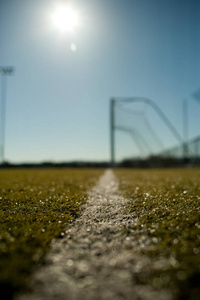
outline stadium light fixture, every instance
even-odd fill
[[[1,143],[0,148],[1,162],[2,166],[5,162],[4,160],[5,144],[5,127],[6,109],[6,75],[10,75],[14,72],[14,68],[12,67],[0,67],[1,81],[1,120]]]

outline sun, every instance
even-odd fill
[[[72,33],[79,23],[79,17],[77,12],[73,7],[64,5],[60,5],[55,8],[55,12],[53,13],[52,18],[54,24],[60,31],[65,32],[67,31]]]

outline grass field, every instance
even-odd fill
[[[62,237],[64,234],[66,224],[78,216],[80,211],[80,205],[85,204],[88,189],[92,187],[103,171],[92,169],[2,169],[0,172],[0,287],[1,293],[6,295],[3,299],[12,299],[13,294],[18,291],[27,286],[29,276],[34,269],[41,264],[44,256],[48,252],[51,239]]]
[[[127,208],[127,212],[131,213],[136,222],[133,228],[124,228],[128,236],[134,236],[136,240],[136,247],[130,251],[144,255],[150,258],[151,262],[146,272],[137,275],[137,280],[139,284],[151,284],[155,289],[170,288],[173,293],[175,299],[188,299],[195,300],[200,299],[200,169],[134,170],[126,169],[114,170],[120,181],[120,187],[124,195],[129,198],[129,205]]]
[[[186,299],[195,300],[200,299],[200,192],[200,169],[154,169],[150,170],[122,169],[115,169],[114,171],[120,181],[120,188],[123,195],[129,199],[129,204],[126,209],[136,221],[134,226],[124,228],[126,235],[134,237],[136,246],[128,251],[150,258],[150,263],[142,273],[136,273],[137,283],[152,285],[155,289],[169,288],[173,291],[174,299]],[[14,293],[27,287],[29,276],[35,269],[42,264],[44,256],[48,252],[51,241],[56,238],[63,238],[66,224],[79,216],[81,205],[85,203],[88,191],[96,182],[104,171],[95,169],[1,169],[0,174],[0,282],[1,293],[6,292],[7,299],[11,299]]]

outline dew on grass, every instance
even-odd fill
[[[72,267],[74,265],[74,261],[72,259],[68,259],[66,263],[68,267]]]

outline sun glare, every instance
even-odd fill
[[[60,30],[64,32],[67,31],[72,32],[77,26],[79,22],[79,20],[78,13],[70,6],[63,6],[65,5],[57,7],[52,17],[54,25]]]

